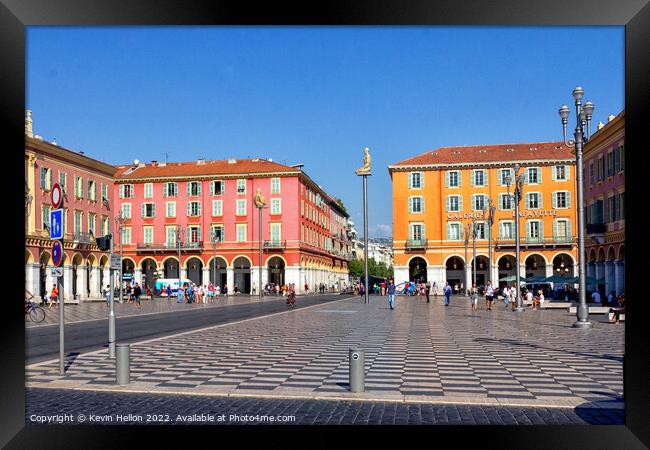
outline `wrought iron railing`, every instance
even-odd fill
[[[425,239],[408,239],[406,243],[406,248],[425,248],[427,245],[427,240]]]
[[[286,240],[265,240],[262,246],[266,249],[285,249],[286,247]]]

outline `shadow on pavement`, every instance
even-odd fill
[[[482,338],[475,338],[474,341],[479,342],[496,342],[509,345],[521,346],[525,346],[545,350],[550,350],[555,351],[559,349],[555,348],[551,348],[542,346],[539,345],[512,339],[504,339]],[[602,355],[591,353],[579,352],[575,352],[567,350],[564,350],[565,352],[580,356],[590,357],[594,358],[611,360],[619,362],[623,362],[624,356],[608,355]]]
[[[575,408],[575,413],[588,424],[601,425],[625,425],[625,409],[615,408],[614,406],[624,401],[623,397],[604,392],[596,391],[591,391],[591,393],[609,396],[612,400],[598,401],[600,407],[593,407],[591,403],[586,403]],[[608,403],[612,405],[612,408],[607,408]]]

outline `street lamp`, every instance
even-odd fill
[[[117,225],[120,237],[120,258],[119,281],[119,301],[122,302],[123,296],[122,286],[123,272],[123,225],[126,219],[121,208],[115,218],[116,225]],[[113,293],[110,294],[113,296]]]
[[[177,224],[176,231],[176,241],[178,253],[178,277],[179,281],[178,285],[178,289],[181,289],[181,270],[182,266],[181,259],[181,253],[182,239],[186,232],[186,228],[184,228],[179,224]]]
[[[216,229],[213,229],[212,240],[213,247],[214,249],[213,268],[213,287],[216,287],[216,263],[217,251],[216,253],[218,239],[218,235]]]
[[[516,306],[515,311],[520,312],[524,311],[523,300],[521,295],[520,276],[520,243],[519,220],[519,206],[522,196],[522,190],[524,179],[524,175],[519,173],[520,166],[517,162],[514,167],[514,181],[509,173],[508,174],[505,181],[507,186],[508,196],[509,202],[511,198],[510,193],[510,185],[514,183],[515,220],[516,254]]]
[[[491,280],[492,274],[492,266],[493,262],[492,257],[492,226],[494,222],[494,216],[496,208],[493,204],[492,198],[488,198],[488,202],[487,206],[484,205],[483,213],[487,215],[488,237],[488,281],[493,281]]]
[[[466,290],[465,292],[467,293],[469,288],[468,284],[467,273],[467,266],[468,254],[467,256],[468,249],[468,245],[471,233],[471,229],[472,225],[469,223],[467,223],[464,232],[465,257],[465,261],[464,280]]]
[[[473,260],[472,264],[473,268],[473,274],[472,278],[473,282],[473,286],[476,285],[476,239],[477,235],[476,218],[471,216],[471,225],[469,222],[467,225],[466,239],[469,239],[469,233],[471,232],[472,237],[473,241]]]
[[[571,141],[567,141],[567,126],[570,110],[567,105],[563,105],[559,110],[559,114],[562,122],[563,132],[563,140],[566,147],[575,147],[576,159],[576,169],[577,173],[576,180],[578,194],[577,203],[578,229],[578,251],[579,273],[579,305],[577,309],[577,320],[572,326],[578,328],[592,328],[592,323],[588,321],[588,311],[586,303],[586,290],[585,263],[584,256],[585,252],[584,245],[584,210],[583,199],[584,195],[583,176],[583,166],[582,157],[583,147],[590,137],[590,124],[594,108],[593,102],[588,101],[582,106],[582,99],[584,95],[584,90],[579,85],[574,89],[572,94],[574,98],[576,110],[576,127],[574,133],[575,140]]]

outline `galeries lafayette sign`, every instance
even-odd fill
[[[479,211],[478,212],[460,213],[447,213],[447,219],[466,219],[470,218],[481,219],[485,219],[483,212]],[[557,210],[541,210],[537,211],[524,211],[519,213],[519,217],[534,217],[553,216],[557,216]],[[512,217],[516,216],[514,210],[512,213]]]

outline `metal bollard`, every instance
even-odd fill
[[[126,385],[130,383],[130,344],[116,344],[116,384],[121,385]]]
[[[365,389],[365,355],[364,350],[349,348],[349,387],[351,392],[363,392]]]

